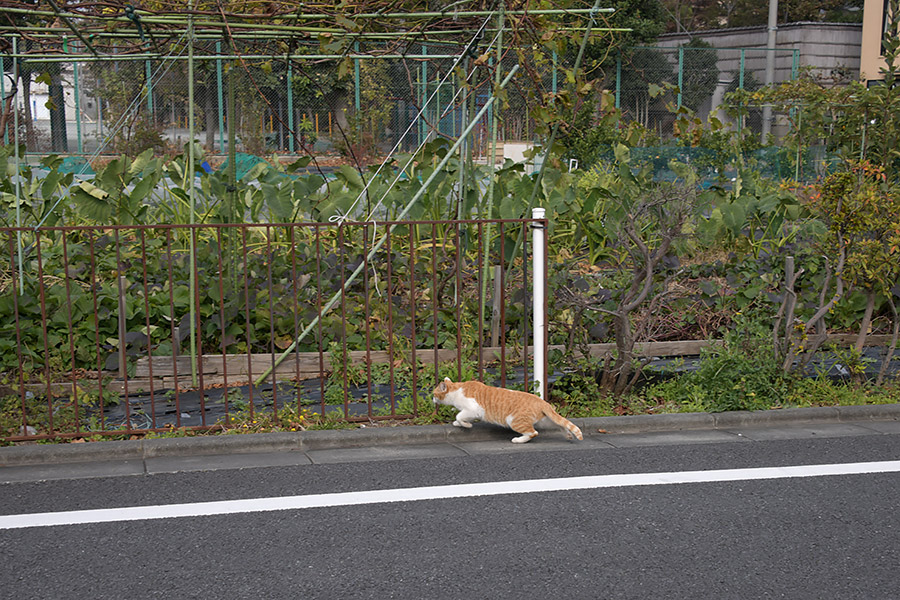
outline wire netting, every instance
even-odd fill
[[[358,158],[385,154],[395,147],[406,152],[435,137],[457,138],[489,98],[496,84],[495,53],[472,52],[461,58],[462,44],[406,43],[401,48],[381,42],[362,42],[340,56],[326,56],[315,46],[298,46],[285,53],[283,40],[245,42],[198,39],[192,40],[193,64],[189,65],[187,39],[183,36],[164,45],[168,53],[61,62],[20,59],[21,82],[13,78],[14,58],[1,57],[3,97],[15,94],[18,136],[13,121],[3,135],[7,144],[14,136],[32,152],[135,154],[150,146],[160,151],[180,151],[192,133],[209,154],[226,155],[232,135],[238,151],[260,156],[273,152],[293,154],[332,153]],[[764,80],[766,50],[682,46],[678,48],[629,48],[586,74],[612,97],[626,122],[637,122],[664,140],[673,137],[674,107],[685,106],[702,119],[715,117],[735,128],[761,132],[762,108],[749,106],[739,118],[726,115],[720,107],[726,94],[737,89],[757,90]],[[498,118],[498,143],[540,139],[535,113],[570,83],[566,76],[574,61],[574,51],[558,57],[548,52],[522,52],[512,48],[505,51],[499,73],[504,76],[516,63],[521,68],[505,91],[503,101],[491,108],[471,132],[471,152],[485,158],[489,152],[494,115]],[[777,55],[780,76],[796,76],[796,54],[791,51]],[[780,137],[791,127],[788,117],[776,115],[773,131]],[[52,122],[58,104],[63,104],[64,122]],[[600,105],[596,93],[587,110]],[[78,43],[71,43],[70,51],[79,52]]]

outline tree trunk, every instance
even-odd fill
[[[631,379],[634,344],[634,336],[628,314],[619,313],[614,318],[614,326],[618,355],[612,367],[604,375],[603,388],[605,392],[619,395],[625,392]]]
[[[30,71],[26,71],[22,76],[21,80],[23,104],[23,111],[26,139],[26,150],[37,151],[37,141],[35,133],[33,114],[31,108],[31,103],[30,88],[31,82]]]
[[[210,85],[205,88],[204,110],[205,116],[205,122],[206,140],[205,145],[208,151],[215,152],[215,135],[218,130],[218,120],[217,103],[213,101],[214,95]]]
[[[51,82],[49,86],[49,98],[51,102],[50,113],[51,137],[51,150],[54,152],[68,152],[65,110],[65,101],[61,74],[57,68],[51,72]]]
[[[334,118],[336,123],[343,131],[345,135],[349,135],[349,124],[347,118],[348,96],[346,92],[341,91],[334,94],[333,110]]]
[[[860,324],[860,329],[855,346],[855,350],[861,353],[865,344],[865,341],[870,327],[875,304],[875,291],[870,289],[871,290],[866,290],[867,301],[863,317]]]

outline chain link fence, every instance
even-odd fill
[[[634,48],[618,57],[616,71],[616,105],[622,112],[626,120],[639,123],[664,139],[671,137],[675,116],[670,107],[684,107],[692,111],[702,120],[714,117],[736,129],[748,128],[758,135],[762,132],[763,107],[749,105],[744,114],[736,119],[728,115],[721,107],[727,94],[737,90],[756,91],[764,85],[767,53],[774,52],[780,80],[794,79],[798,76],[799,51],[791,49],[767,50],[763,48],[721,48],[684,45],[675,48],[641,47]],[[780,115],[775,115],[774,123],[777,138],[787,133],[788,121]]]
[[[372,41],[341,57],[293,52],[273,59],[277,41],[242,48],[202,38],[193,43],[193,61],[188,61],[188,45],[182,40],[169,43],[169,55],[123,55],[115,59],[67,61],[19,56],[20,79],[16,82],[14,57],[1,57],[3,98],[13,96],[15,112],[3,134],[5,144],[17,139],[31,153],[106,154],[135,154],[150,146],[161,152],[179,152],[192,133],[209,155],[226,155],[232,136],[237,150],[258,156],[274,152],[293,154],[341,154],[359,159],[384,154],[394,148],[407,152],[436,137],[456,138],[491,95],[494,83],[493,56],[486,62],[475,53],[459,60],[461,45],[407,44],[401,53]],[[602,66],[604,88],[613,95],[625,121],[639,123],[663,140],[672,138],[674,119],[671,106],[686,106],[703,119],[714,116],[734,127],[761,131],[762,108],[750,107],[736,122],[719,109],[725,94],[736,89],[755,90],[763,84],[766,51],[762,49],[724,49],[684,46],[678,48],[632,47]],[[548,96],[568,85],[564,70],[573,57],[527,55],[510,51],[505,54],[500,74],[506,75],[515,63],[522,67],[509,86],[498,114],[497,142],[532,141],[537,138],[534,115]],[[493,111],[488,111],[472,132],[469,149],[477,156],[487,157],[492,143]],[[777,58],[797,74],[797,52],[788,51]],[[774,133],[784,135],[788,120],[776,115]],[[471,69],[477,59],[482,68]]]

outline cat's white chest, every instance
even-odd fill
[[[485,410],[474,398],[466,396],[461,388],[448,393],[445,397],[445,403],[452,405],[460,411],[460,413],[464,413],[472,419],[483,419],[485,415]]]

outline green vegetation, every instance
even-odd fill
[[[860,404],[896,401],[898,389],[886,378],[900,330],[897,308],[900,243],[900,133],[900,89],[895,84],[900,43],[886,45],[885,86],[823,88],[807,77],[770,89],[748,86],[729,95],[727,109],[738,118],[763,101],[781,107],[794,126],[783,150],[763,147],[744,130],[733,131],[715,118],[703,123],[693,111],[709,92],[710,80],[701,78],[640,88],[643,106],[666,107],[676,136],[665,145],[645,122],[629,121],[583,73],[566,72],[566,87],[532,115],[540,132],[571,116],[539,179],[509,161],[496,170],[453,157],[438,171],[451,143],[436,138],[411,155],[399,155],[381,171],[340,166],[331,177],[308,173],[309,156],[284,166],[276,156],[252,164],[232,187],[227,170],[207,172],[198,145],[170,157],[148,149],[92,166],[97,173],[76,180],[60,156],[50,155],[16,173],[11,145],[0,150],[7,168],[0,179],[0,242],[5,245],[0,281],[0,382],[12,391],[29,384],[30,395],[7,394],[0,409],[0,436],[119,433],[103,420],[102,408],[119,403],[119,396],[87,381],[116,369],[123,348],[129,375],[137,372],[138,358],[188,356],[196,350],[226,354],[280,353],[293,345],[303,327],[320,319],[297,350],[328,353],[324,410],[305,404],[249,406],[238,397],[214,431],[281,431],[352,426],[344,420],[345,386],[392,385],[395,400],[374,417],[412,416],[413,422],[445,422],[451,414],[431,407],[430,387],[439,377],[500,379],[479,371],[476,350],[491,338],[488,297],[491,267],[502,266],[506,312],[496,337],[510,356],[521,356],[528,327],[523,239],[530,231],[520,224],[446,223],[458,219],[523,219],[533,204],[547,209],[549,249],[549,343],[565,349],[551,352],[550,369],[566,374],[551,386],[551,399],[573,416],[664,412],[749,410],[820,404]],[[638,344],[685,339],[723,340],[689,369],[652,370]],[[774,177],[767,163],[775,153],[798,170],[805,148],[825,144],[835,158],[814,182]],[[346,143],[362,156],[373,148],[365,133],[389,117],[377,104],[382,91],[373,85],[360,99],[373,109],[354,118]],[[460,349],[462,364],[414,365],[411,354],[436,349]],[[367,350],[387,353],[388,365],[354,365],[349,353]],[[77,394],[48,398],[40,386],[78,381]],[[880,341],[882,368],[873,371],[866,342],[879,333],[891,339]],[[386,234],[384,223],[404,214],[404,221],[390,232],[390,242],[371,250]],[[343,288],[342,301],[320,316],[319,307]],[[407,203],[433,175],[435,181],[407,213]],[[849,334],[850,344],[828,346],[831,333]],[[583,169],[570,172],[561,157],[580,157]],[[366,65],[361,76],[375,83],[380,66]],[[550,38],[547,45],[569,53],[572,46]],[[613,347],[591,359],[591,344]],[[836,377],[825,358],[841,364],[841,378]],[[157,435],[195,434],[171,427]],[[242,230],[227,226],[242,222],[262,224]],[[356,269],[361,276],[342,288],[342,282]],[[664,66],[649,52],[636,58]],[[143,227],[193,223],[200,227]],[[333,218],[342,226],[318,227]],[[698,60],[710,49],[694,47]]]

